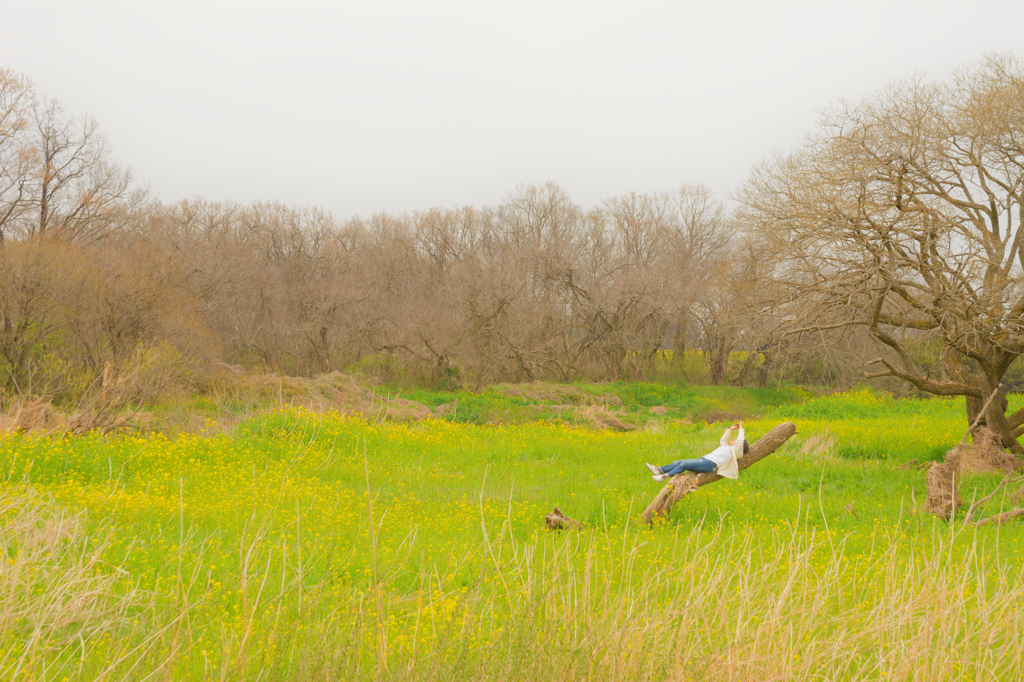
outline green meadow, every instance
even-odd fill
[[[493,388],[478,394],[404,394],[431,407],[456,403],[450,416],[403,423],[280,404],[224,429],[212,424],[197,433],[59,438],[19,434],[0,438],[0,592],[0,678],[32,680],[665,679],[675,680],[902,679],[1019,679],[1024,672],[1024,596],[1020,522],[980,527],[939,520],[925,511],[924,469],[899,465],[940,459],[966,431],[963,400],[898,400],[866,390],[816,397],[802,391],[619,384],[584,387],[544,400]],[[700,456],[714,447],[727,421],[707,424],[709,414],[743,418],[750,442],[784,420],[797,423],[797,436],[735,481],[723,480],[684,498],[667,519],[647,528],[638,516],[660,487],[642,465]],[[623,432],[590,428],[572,410],[605,393],[617,395],[619,418],[635,429]],[[548,532],[542,518],[555,507],[587,524],[581,532]],[[966,476],[960,493],[968,501],[995,488],[999,474]],[[988,512],[1012,506],[1011,491],[990,501]]]

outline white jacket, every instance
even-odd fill
[[[738,459],[743,456],[744,431],[741,427],[736,434],[735,446],[729,444],[731,431],[727,428],[720,440],[720,447],[703,457],[717,464],[717,475],[732,479],[738,479]]]

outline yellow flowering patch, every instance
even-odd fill
[[[373,423],[356,417],[281,407],[219,435],[50,438],[13,436],[0,439],[0,521],[7,543],[6,578],[21,598],[7,602],[0,678],[141,678],[154,671],[174,679],[346,679],[385,676],[526,679],[683,678],[688,670],[713,680],[731,671],[740,678],[917,678],[955,669],[1015,678],[1022,616],[1020,527],[967,529],[937,521],[924,512],[923,470],[895,468],[901,461],[933,459],[962,436],[962,402],[908,403],[857,391],[774,411],[745,425],[751,442],[789,415],[800,433],[778,452],[740,475],[686,496],[669,518],[648,529],[638,516],[660,488],[643,465],[702,455],[716,446],[720,429],[673,425],[623,434],[542,423],[481,427],[438,420],[407,424]],[[556,506],[587,524],[579,533],[543,531],[543,516]],[[46,611],[17,610],[22,603],[84,606]],[[966,480],[981,493],[995,485],[996,476]],[[54,531],[54,519],[73,519],[74,533]]]

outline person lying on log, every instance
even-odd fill
[[[720,447],[701,458],[677,460],[667,465],[660,467],[654,466],[649,463],[645,466],[652,472],[654,481],[665,481],[677,474],[687,471],[701,473],[717,472],[721,476],[733,479],[738,479],[738,458],[749,452],[749,445],[745,439],[742,421],[732,425],[725,431],[720,440]],[[731,435],[736,430],[736,436]]]

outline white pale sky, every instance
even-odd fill
[[[312,2],[139,0],[0,0],[0,65],[32,78],[38,91],[56,97],[70,112],[92,114],[111,143],[116,157],[166,202],[193,197],[244,202],[264,200],[327,208],[340,217],[442,206],[495,205],[521,183],[558,182],[584,207],[625,192],[665,191],[686,183],[706,184],[723,196],[744,182],[752,165],[777,150],[788,151],[814,128],[818,111],[840,98],[856,100],[917,72],[938,80],[996,50],[1024,57],[1024,3],[1020,0],[820,0],[627,2],[586,0]]]

